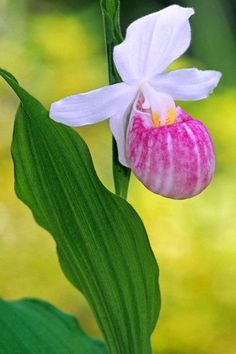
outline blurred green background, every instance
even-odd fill
[[[152,194],[132,177],[130,187],[129,200],[140,214],[148,231],[153,249],[157,257],[161,271],[160,278],[162,293],[162,310],[158,325],[153,335],[154,352],[160,354],[234,354],[236,350],[235,326],[236,322],[236,232],[236,126],[235,122],[236,102],[236,49],[235,42],[236,4],[234,0],[204,0],[192,1],[175,1],[181,5],[193,6],[197,12],[192,21],[193,42],[190,49],[182,59],[175,63],[175,67],[196,67],[221,70],[224,75],[220,86],[209,99],[197,102],[181,104],[191,115],[203,121],[210,129],[215,145],[217,163],[214,181],[204,193],[190,200],[182,201],[169,200]],[[107,83],[107,70],[104,48],[102,22],[98,0],[56,0],[46,1],[0,0],[0,66],[12,72],[27,90],[37,97],[48,107],[51,102],[67,95],[99,87]],[[13,169],[9,150],[14,116],[18,101],[5,84],[0,81],[0,295],[9,299],[24,297],[39,297],[77,315],[83,325],[91,334],[100,336],[95,320],[85,300],[67,281],[60,270],[56,256],[54,243],[47,233],[36,225],[29,210],[15,197],[14,190]],[[104,122],[94,126],[78,129],[89,145],[98,174],[107,187],[113,190],[111,168],[111,138],[108,123]],[[145,0],[121,0],[122,25],[124,29],[130,22],[138,17],[173,3],[172,1]]]

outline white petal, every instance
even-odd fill
[[[80,126],[89,124],[93,124],[108,118],[118,113],[126,107],[128,106],[136,91],[134,87],[129,86],[124,83],[118,83],[118,84],[107,86],[85,93],[75,95],[64,98],[52,104],[50,111],[50,117],[54,120],[70,126]]]
[[[174,100],[192,101],[197,100],[203,99],[209,96],[209,95],[217,85],[221,77],[221,72],[208,70],[204,71],[195,68],[191,69],[183,69],[161,74],[156,77],[155,81],[151,81],[156,90],[163,92],[172,96]]]
[[[122,112],[114,116],[110,119],[110,128],[115,139],[117,144],[119,161],[123,166],[129,167],[129,164],[126,155],[126,135],[129,117],[131,110],[132,104],[131,104]]]
[[[190,44],[191,38],[191,34],[190,25],[188,19],[195,12],[190,8],[184,8],[177,5],[172,5],[160,11],[141,18],[131,24],[128,28],[125,40],[119,45],[114,48],[114,60],[118,71],[123,80],[128,83],[137,80],[148,79],[163,71],[176,59],[186,51]]]

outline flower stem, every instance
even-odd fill
[[[121,81],[119,76],[116,70],[113,60],[113,50],[114,46],[120,43],[123,39],[120,27],[120,0],[101,0],[101,9],[103,14],[105,38],[107,54],[108,63],[109,83],[113,84],[117,83]],[[124,166],[119,162],[118,157],[118,151],[116,142],[113,136],[112,146],[113,154],[112,152],[113,164],[113,176],[116,194],[117,194],[126,199],[127,197],[129,183],[130,177],[130,169]]]

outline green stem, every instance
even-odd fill
[[[104,21],[104,26],[105,38],[107,54],[108,63],[109,83],[113,84],[117,83],[121,81],[119,76],[116,70],[113,60],[113,50],[114,46],[120,43],[123,39],[120,27],[120,0],[101,0],[101,7],[103,15]],[[113,136],[112,146],[113,172],[113,176],[116,194],[117,194],[126,199],[127,197],[129,183],[130,177],[130,169],[124,166],[119,162],[118,157],[118,151],[116,142]]]

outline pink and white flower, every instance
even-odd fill
[[[116,140],[121,164],[130,167],[134,173],[149,189],[158,194],[175,199],[182,199],[191,197],[199,193],[209,184],[214,172],[214,152],[212,142],[208,131],[201,122],[193,119],[184,112],[180,107],[176,107],[174,100],[191,101],[205,99],[217,85],[222,73],[208,70],[204,71],[194,68],[177,70],[169,72],[165,71],[172,62],[178,58],[188,49],[191,39],[191,32],[189,19],[194,13],[193,8],[184,8],[177,5],[172,5],[160,11],[141,18],[134,22],[128,27],[125,40],[114,48],[113,58],[118,72],[123,82],[108,86],[88,92],[67,97],[52,104],[49,116],[56,121],[72,126],[79,126],[96,123],[110,117],[110,128]]]

